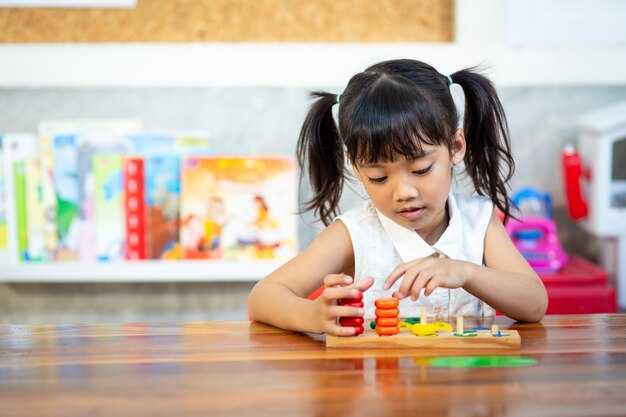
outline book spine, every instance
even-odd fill
[[[142,157],[127,157],[124,161],[125,219],[126,238],[125,241],[125,259],[132,260],[146,259],[145,230],[145,208],[144,161]]]
[[[43,257],[44,219],[44,215],[42,199],[42,181],[40,159],[37,155],[26,159],[25,164],[25,196],[27,223],[27,259],[30,261],[42,261]]]
[[[53,137],[49,135],[41,135],[40,140],[41,176],[42,203],[44,216],[43,221],[43,235],[44,243],[43,257],[45,261],[51,261],[55,259],[58,245],[57,216],[57,201],[54,181],[53,158]]]
[[[5,181],[3,151],[3,139],[0,134],[0,264],[8,263],[8,241],[7,218],[7,203],[8,203],[6,191],[7,189]]]
[[[94,213],[97,259],[101,261],[118,261],[124,259],[124,253],[123,249],[125,237],[124,210],[123,158],[122,154],[96,154],[93,158],[95,201]]]
[[[18,161],[13,164],[13,170],[15,205],[17,240],[18,260],[28,260],[28,246],[26,202],[25,161]]]

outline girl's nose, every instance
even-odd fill
[[[394,189],[394,193],[393,197],[395,201],[409,201],[414,199],[418,197],[419,193],[416,187],[409,181],[403,180],[404,181],[399,181],[396,185]]]

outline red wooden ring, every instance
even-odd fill
[[[353,326],[351,327],[361,326],[364,322],[364,318],[362,317],[340,317],[338,321],[341,326]]]
[[[344,303],[340,303],[338,300],[338,305],[342,306],[357,307],[364,307],[364,303],[362,301],[358,302]]]

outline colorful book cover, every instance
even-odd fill
[[[6,218],[7,258],[7,263],[17,263],[25,253],[18,248],[18,213],[16,209],[16,204],[14,200],[16,194],[15,185],[15,174],[14,167],[15,163],[24,161],[30,157],[38,155],[39,147],[39,142],[36,135],[28,133],[7,133],[2,136],[3,152],[3,172],[6,198],[5,213]],[[21,245],[25,245],[26,239],[25,235]],[[20,169],[21,174],[24,169]],[[22,223],[25,224],[24,218]]]
[[[97,151],[91,147],[92,143],[104,144],[101,151],[114,151],[105,143],[113,136],[117,137],[122,133],[134,133],[143,131],[144,127],[142,121],[135,119],[73,119],[68,120],[54,120],[44,121],[39,124],[39,132],[41,147],[41,155],[43,176],[42,181],[42,196],[45,216],[44,221],[44,259],[53,261],[58,255],[62,258],[69,254],[71,259],[74,255],[83,260],[93,260],[95,255],[93,218],[89,217],[89,213],[93,213],[93,179],[91,174],[91,155]],[[78,254],[68,253],[67,248],[63,247],[59,249],[58,241],[60,233],[58,229],[57,220],[58,206],[54,175],[54,148],[55,136],[77,136],[78,158],[78,224],[81,229],[77,231],[78,249]]]
[[[53,145],[54,185],[57,197],[57,208],[56,215],[58,236],[59,238],[57,252],[55,258],[62,261],[79,259],[80,232],[81,230],[80,219],[78,215],[79,205],[78,158],[76,134],[55,135]]]
[[[42,176],[41,180],[42,200],[42,208],[44,213],[43,226],[43,259],[46,261],[54,261],[58,245],[58,234],[56,218],[57,204],[56,192],[54,186],[53,161],[53,137],[49,135],[44,135],[40,137],[40,153]]]
[[[146,241],[147,259],[180,259],[179,237],[180,185],[180,158],[176,156],[152,156],[146,158],[144,170],[145,176],[146,218]]]
[[[21,260],[28,260],[28,242],[27,227],[26,184],[25,175],[26,177],[25,161],[21,160],[13,163],[14,199],[16,217],[16,228],[18,259]]]
[[[98,153],[125,153],[130,149],[125,133],[109,132],[94,132],[80,133],[75,136],[78,150],[78,215],[81,227],[79,239],[79,258],[84,261],[92,261],[97,259],[95,243],[94,194],[93,156]]]
[[[8,263],[8,248],[7,225],[6,208],[7,200],[4,170],[3,159],[3,139],[0,134],[0,265]]]
[[[94,188],[95,194],[95,213],[96,247],[97,259],[101,261],[116,261],[124,259],[124,242],[125,238],[124,205],[123,154],[101,154],[93,155]]]
[[[27,236],[27,250],[25,259],[29,261],[42,261],[44,250],[44,216],[42,194],[42,179],[41,158],[37,155],[24,160],[25,176],[25,190],[26,212]]]
[[[150,259],[181,259],[180,247],[178,243],[179,237],[180,158],[186,155],[208,155],[210,151],[210,141],[205,132],[195,131],[172,130],[168,131],[148,132],[137,134],[129,135],[132,153],[145,157],[145,195],[146,201],[145,224],[145,233],[146,257]]]
[[[142,157],[126,157],[123,164],[124,176],[123,180],[124,184],[125,234],[125,259],[132,260],[146,259],[145,230],[145,206],[144,165],[144,161]]]
[[[181,211],[181,243],[184,259],[218,259],[233,260],[256,259],[288,259],[295,255],[297,238],[296,193],[297,184],[295,162],[292,157],[273,156],[263,157],[191,157],[185,158],[182,170]]]

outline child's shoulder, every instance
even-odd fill
[[[452,193],[456,201],[457,206],[461,209],[476,209],[480,210],[493,209],[493,205],[492,201],[488,198],[484,196],[476,195],[467,195],[455,192]]]
[[[471,227],[482,226],[486,227],[493,213],[493,202],[488,198],[478,195],[465,195],[457,193],[452,193],[456,204],[456,208],[462,219],[462,223]]]
[[[376,210],[372,202],[369,199],[361,204],[341,214],[341,215],[336,218],[345,222],[359,222],[371,219],[377,219],[377,215]]]

